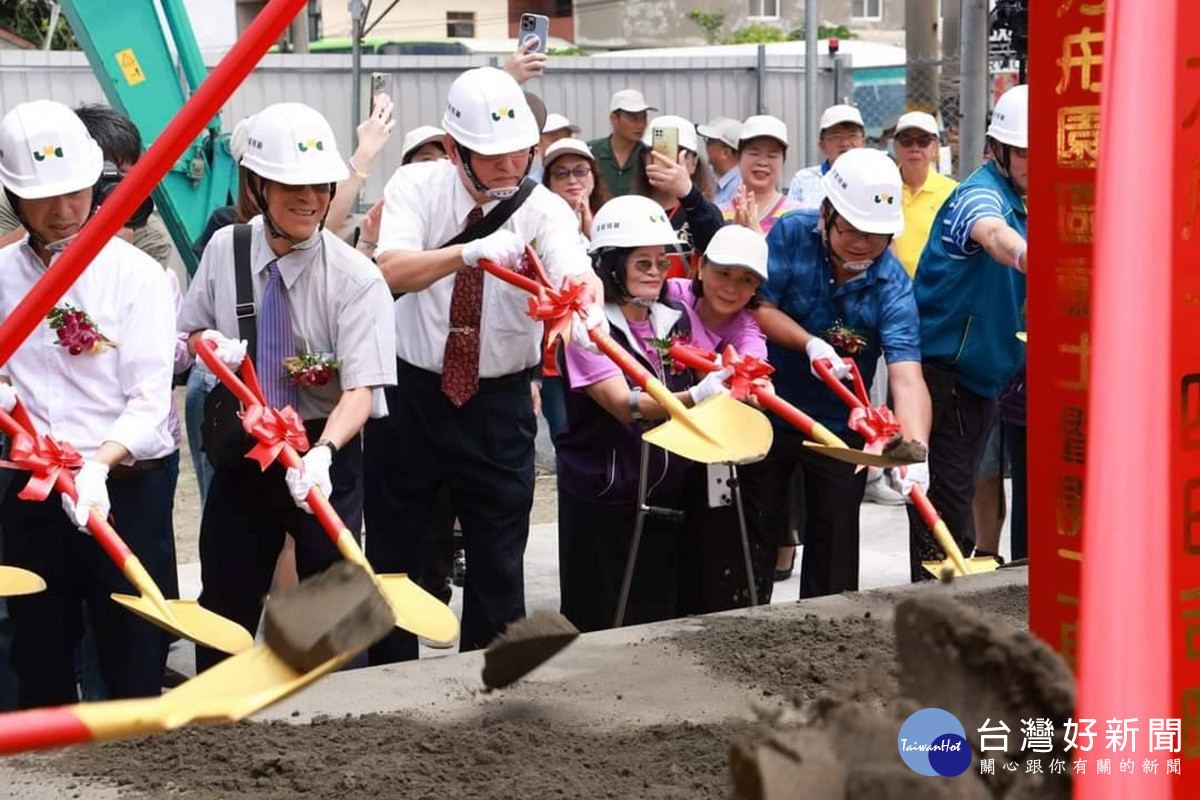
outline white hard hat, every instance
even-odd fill
[[[937,136],[939,132],[938,122],[931,114],[919,111],[906,112],[898,118],[895,127],[896,133],[909,129],[915,129]]]
[[[466,71],[456,78],[449,91],[447,105],[441,126],[458,143],[469,150],[484,156],[498,155],[526,150],[538,144],[540,133],[537,122],[521,88],[513,77],[502,70],[490,67],[483,67]]]
[[[692,122],[682,117],[674,115],[661,115],[650,121],[645,130],[643,137],[643,144],[649,147],[652,143],[652,135],[654,127],[674,127],[678,129],[678,147],[699,153],[699,140],[696,129]]]
[[[440,128],[434,126],[424,125],[408,131],[403,138],[401,156],[402,164],[407,162],[411,154],[424,145],[431,142],[441,142],[446,132]]]
[[[633,248],[660,245],[678,245],[680,241],[661,205],[649,198],[638,195],[625,195],[610,200],[597,211],[593,219],[590,252],[595,252],[605,248]]]
[[[235,126],[230,136],[229,146],[231,155],[236,163],[240,163],[241,159],[244,155],[248,146],[249,130],[253,116],[249,116],[240,120]]]
[[[872,148],[855,148],[839,156],[822,179],[822,187],[836,212],[861,232],[898,235],[904,230],[904,218],[901,204],[902,182],[899,170],[894,161],[883,152]]]
[[[844,104],[838,104],[826,108],[820,117],[820,132],[841,123],[851,123],[865,128],[863,119],[859,110],[852,105]]]
[[[556,113],[548,113],[542,129],[542,133],[549,133],[555,131],[566,129],[573,134],[577,134],[581,132],[581,127],[570,122],[564,115]]]
[[[548,169],[552,162],[558,157],[569,154],[577,155],[594,162],[595,158],[587,143],[581,140],[573,138],[563,138],[552,143],[546,150],[542,157],[543,164]]]
[[[996,102],[987,131],[987,136],[1001,143],[1020,148],[1028,148],[1028,85],[1017,85],[1007,90]]]
[[[50,100],[37,100],[17,105],[0,120],[0,183],[19,197],[25,199],[38,199],[73,193],[96,184],[103,168],[104,158],[101,150],[77,115],[65,105]]]
[[[765,282],[768,277],[768,245],[764,236],[742,225],[730,224],[719,229],[714,235],[704,253],[704,257],[713,264],[725,267],[737,267],[747,269],[756,274]]]
[[[288,185],[298,186],[339,182],[349,176],[349,170],[338,149],[332,129],[324,116],[314,109],[301,103],[288,102],[272,104],[253,116],[249,125],[248,146],[241,162],[249,171],[265,179]]]
[[[789,143],[786,123],[775,117],[768,115],[755,115],[746,119],[742,126],[739,141],[739,145],[755,138],[768,137],[777,140],[786,148]]]
[[[738,148],[738,143],[742,128],[742,123],[735,119],[718,117],[712,120],[707,124],[697,126],[698,134],[708,140],[717,140],[734,149]]]
[[[614,93],[610,101],[610,112],[623,111],[634,113],[639,113],[658,109],[647,103],[643,94],[637,89],[623,89]]]

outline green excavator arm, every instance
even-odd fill
[[[208,74],[182,0],[121,0],[118,11],[112,0],[64,0],[62,8],[111,106],[126,114],[137,126],[147,147],[151,145]],[[184,153],[153,193],[154,201],[190,274],[194,272],[198,262],[192,252],[192,242],[199,236],[213,210],[227,204],[236,187],[237,171],[219,115]]]

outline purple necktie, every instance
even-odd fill
[[[273,261],[267,266],[268,280],[262,296],[258,317],[256,368],[265,399],[270,406],[278,409],[289,405],[298,411],[299,389],[291,383],[284,366],[284,359],[295,355],[295,342],[285,287],[277,262]]]

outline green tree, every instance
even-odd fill
[[[690,20],[703,29],[707,41],[710,45],[715,43],[719,32],[725,21],[725,15],[717,12],[709,12],[699,8],[694,8],[687,15]]]
[[[40,47],[44,40],[58,3],[51,0],[0,0],[0,27],[10,31],[15,34]],[[80,49],[64,15],[59,14],[51,42],[51,49]]]
[[[735,30],[731,36],[723,41],[727,44],[762,43],[780,42],[785,41],[786,37],[781,29],[775,26],[759,23],[754,23]]]

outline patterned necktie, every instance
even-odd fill
[[[278,409],[289,405],[298,410],[299,393],[288,377],[283,363],[284,359],[295,355],[295,342],[285,286],[277,262],[273,261],[267,266],[268,280],[261,299],[257,326],[256,369],[267,404]]]
[[[444,352],[441,388],[444,393],[456,407],[461,407],[478,391],[479,381],[480,336],[479,325],[481,317],[484,275],[482,269],[475,267],[464,267],[456,273],[450,307],[450,327]],[[483,218],[483,209],[477,206],[468,215],[466,225],[471,226]]]

